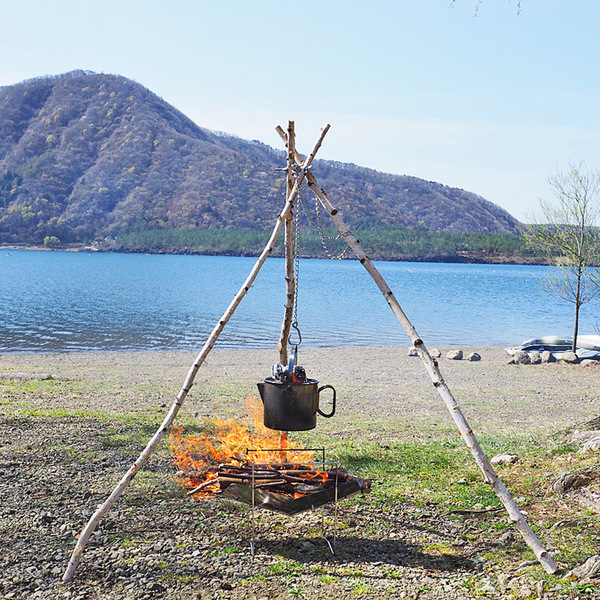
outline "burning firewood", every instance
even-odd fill
[[[183,436],[180,429],[171,433],[171,448],[175,463],[179,468],[178,479],[187,490],[188,495],[198,498],[224,495],[239,501],[252,503],[254,497],[254,505],[281,511],[291,514],[359,492],[370,491],[371,480],[358,478],[349,474],[345,470],[322,461],[315,461],[312,452],[293,447],[285,437],[281,438],[277,433],[265,427],[262,422],[262,406],[248,402],[254,425],[232,421],[215,421],[211,434]],[[311,497],[304,501],[296,501],[305,496]],[[272,450],[260,450],[260,448],[273,448]],[[259,448],[250,452],[248,448]]]
[[[349,481],[358,481],[360,490],[365,491],[370,487],[370,480],[361,480],[348,474],[345,470],[337,468],[326,471],[320,471],[305,465],[295,465],[294,469],[290,463],[278,463],[280,464],[262,465],[253,467],[247,464],[239,465],[220,465],[217,471],[211,472],[212,478],[204,481],[189,491],[187,495],[194,495],[200,492],[218,494],[232,484],[237,483],[260,488],[269,487],[272,491],[295,495],[313,492],[318,488],[322,489],[336,486]],[[214,485],[215,489],[206,489]]]

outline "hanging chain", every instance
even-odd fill
[[[301,188],[300,187],[298,197],[298,206],[301,207],[305,214],[308,221],[315,231],[317,231],[320,237],[323,249],[327,257],[333,260],[341,260],[347,256],[350,250],[350,246],[346,245],[345,249],[338,255],[334,255],[330,250],[327,243],[327,240],[339,240],[344,238],[339,234],[335,236],[330,236],[325,233],[325,229],[323,221],[321,205],[319,199],[315,196],[315,208],[316,220],[313,216],[307,206],[300,192]]]
[[[294,271],[293,275],[294,281],[293,306],[293,313],[292,326],[299,334],[298,323],[298,304],[300,247],[301,242],[300,231],[300,205],[303,204],[302,195],[302,183],[298,187],[297,203],[294,211],[293,209],[293,228],[294,248],[293,253]],[[296,167],[294,170],[294,180],[298,183],[300,170]]]
[[[297,317],[299,282],[299,270],[300,248],[300,212],[298,206],[294,213],[294,224],[293,228],[294,242],[294,250],[293,254],[294,264],[294,300],[293,298],[294,308],[293,321],[297,323]],[[297,204],[301,204],[301,186],[297,198],[300,202]]]

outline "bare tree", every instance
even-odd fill
[[[542,285],[545,290],[555,297],[573,303],[575,308],[572,349],[575,350],[579,325],[579,314],[581,306],[594,298],[600,291],[598,284],[600,257],[600,172],[589,170],[584,162],[577,165],[569,165],[567,172],[558,171],[548,179],[557,202],[551,203],[540,199],[540,211],[532,215],[531,224],[527,225],[526,238],[530,245],[545,252],[556,267],[555,274],[543,280]]]

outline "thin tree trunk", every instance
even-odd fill
[[[574,329],[572,347],[572,352],[576,352],[577,342],[578,332],[579,320],[580,304],[576,302],[575,307],[575,312]]]
[[[579,319],[579,313],[581,305],[580,296],[581,298],[581,280],[583,276],[581,266],[579,266],[577,274],[577,281],[575,303],[575,314],[574,329],[572,345],[572,352],[576,351],[578,333]]]
[[[417,351],[438,393],[444,402],[461,435],[481,470],[486,481],[492,486],[508,513],[511,521],[520,532],[548,574],[556,572],[557,567],[552,558],[525,520],[509,492],[501,481],[477,440],[474,434],[442,376],[436,360],[431,357],[424,343],[419,336],[384,279],[368,257],[359,242],[350,231],[339,212],[332,204],[324,190],[322,190],[313,174],[308,171],[307,176],[308,184],[331,217],[339,232],[354,252],[357,258],[366,269],[374,280]],[[287,143],[286,133],[278,126],[277,131],[285,143]],[[296,158],[299,162],[301,158],[296,152]]]
[[[322,129],[320,136],[311,153],[302,164],[302,170],[293,188],[287,197],[285,205],[282,211],[278,216],[274,230],[266,246],[256,262],[250,274],[213,330],[189,371],[183,386],[159,428],[142,452],[104,503],[98,507],[82,531],[71,557],[63,578],[66,583],[72,579],[84,549],[90,537],[101,520],[124,491],[135,476],[139,472],[163,437],[168,432],[188,393],[191,388],[197,372],[217,340],[220,334],[242,300],[248,292],[266,259],[272,252],[287,216],[297,195],[305,173],[316,155],[329,128],[329,126]]]

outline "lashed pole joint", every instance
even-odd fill
[[[361,263],[372,277],[417,351],[435,387],[446,406],[467,446],[481,470],[486,481],[492,486],[508,513],[510,520],[521,533],[526,542],[533,551],[547,573],[557,572],[556,564],[528,524],[514,501],[513,497],[504,485],[490,463],[442,376],[437,363],[430,355],[425,345],[384,279],[368,257],[359,243],[343,220],[338,210],[333,206],[326,193],[319,185],[312,172],[307,172],[306,177],[308,184],[332,219],[340,233]],[[288,141],[284,130],[278,126],[276,130],[286,145]],[[300,155],[295,151],[296,162],[302,163]]]

